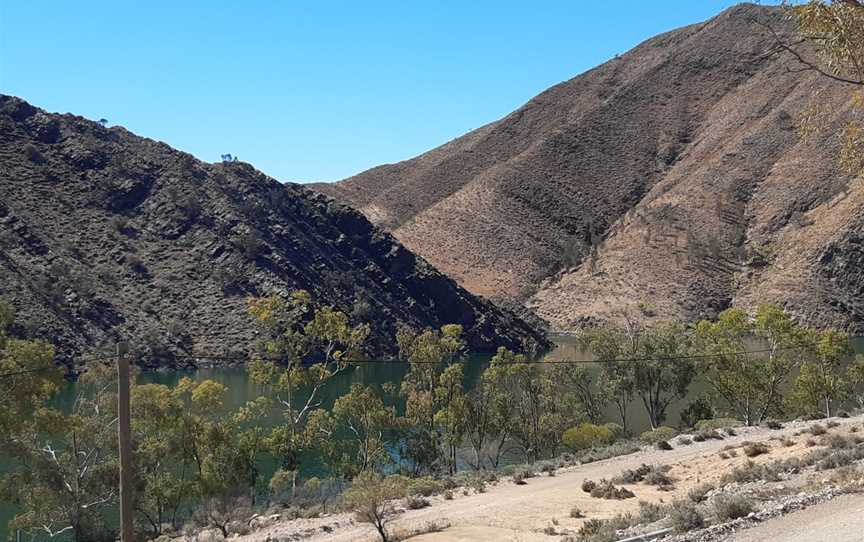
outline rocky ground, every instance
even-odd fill
[[[643,522],[631,519],[644,517],[643,502],[662,507],[679,500],[691,502],[693,494],[705,494],[700,506],[710,525],[704,529],[695,528],[684,534],[665,533],[666,539],[674,542],[756,541],[767,525],[784,528],[788,516],[790,532],[808,533],[806,521],[793,519],[813,505],[849,520],[838,525],[860,525],[861,520],[849,511],[861,508],[862,498],[856,496],[864,487],[864,472],[860,458],[844,466],[824,465],[824,459],[839,451],[847,455],[864,433],[864,416],[818,422],[827,433],[809,432],[814,422],[789,422],[781,429],[741,428],[722,439],[688,443],[685,435],[670,441],[674,448],[665,452],[648,446],[636,453],[587,464],[564,467],[553,473],[527,479],[523,486],[505,478],[481,491],[456,489],[450,501],[441,496],[429,498],[431,506],[417,510],[403,509],[389,527],[398,538],[429,542],[442,541],[475,542],[493,540],[531,541],[578,540],[580,530],[592,519],[608,520],[631,513],[628,526],[615,535],[622,539],[642,533],[668,530],[671,522],[663,511]],[[240,542],[270,542],[295,540],[326,541],[374,541],[377,536],[369,525],[357,523],[351,514],[338,513],[316,518],[285,521],[277,514],[255,517],[251,533],[233,537]],[[671,486],[656,486],[643,483],[618,483],[636,496],[622,500],[595,499],[581,489],[584,480],[612,479],[645,465],[667,465]],[[720,497],[741,496],[754,503],[753,512],[729,522],[712,519],[711,503]],[[220,538],[210,531],[190,539],[202,542]],[[753,444],[764,444],[763,452],[747,458]],[[824,540],[818,532],[811,532],[811,537],[800,540]],[[584,517],[570,517],[576,507]],[[750,538],[738,538],[754,528]],[[839,442],[852,448],[837,448]]]
[[[836,161],[842,124],[848,120],[851,89],[797,68],[794,58],[771,52],[776,40],[764,25],[773,26],[783,35],[794,30],[781,8],[740,4],[703,23],[661,34],[593,69],[549,89],[506,117],[408,161],[374,168],[337,184],[320,184],[313,187],[357,208],[472,292],[524,303],[559,332],[628,315],[649,323],[664,319],[691,320],[711,316],[732,304],[749,309],[770,301],[784,306],[805,324],[864,330],[862,227],[864,184],[839,172]],[[813,105],[817,95],[825,133],[804,142],[798,135],[799,117]]]
[[[470,349],[481,351],[546,344],[542,334],[513,315],[469,293],[366,220],[362,214],[298,185],[282,184],[242,162],[205,163],[161,143],[79,117],[47,113],[19,99],[0,95],[0,274],[0,295],[15,305],[19,314],[18,334],[49,339],[66,362],[120,339],[132,342],[140,362],[150,366],[187,365],[192,351],[223,357],[208,363],[242,361],[257,339],[246,309],[247,296],[283,294],[293,289],[308,289],[317,305],[333,305],[350,315],[353,324],[372,323],[369,355],[393,355],[396,326],[435,327],[450,323],[462,323]]]

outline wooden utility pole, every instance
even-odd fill
[[[116,351],[118,382],[118,434],[120,469],[120,510],[121,542],[134,542],[133,536],[133,490],[131,478],[131,443],[130,410],[129,363],[128,357],[121,350],[121,346],[118,342]]]

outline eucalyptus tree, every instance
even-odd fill
[[[676,325],[667,325],[645,332],[641,342],[642,346],[641,352],[643,359],[633,364],[635,387],[648,415],[652,429],[660,427],[666,419],[666,411],[671,403],[685,397],[694,378],[696,370],[691,354],[691,345],[690,338],[686,330]]]
[[[378,472],[392,461],[390,451],[396,442],[397,430],[399,425],[395,407],[386,404],[380,391],[370,386],[354,383],[346,394],[336,399],[331,412],[321,409],[315,410],[310,416],[308,430],[316,448],[332,471],[349,480],[369,471]]]
[[[28,422],[13,438],[12,468],[4,474],[3,491],[21,510],[10,523],[10,529],[18,529],[36,536],[66,536],[77,542],[95,540],[115,534],[106,525],[102,514],[116,503],[119,477],[116,436],[116,376],[112,368],[92,363],[78,381],[74,400],[69,413],[46,407],[39,408]]]
[[[337,375],[348,369],[352,361],[362,357],[362,347],[370,332],[368,324],[350,326],[347,314],[330,307],[315,309],[308,291],[292,292],[289,301],[277,296],[250,299],[248,309],[264,336],[257,355],[249,363],[248,369],[251,380],[269,392],[282,412],[284,423],[274,429],[268,439],[270,449],[281,461],[281,467],[294,473],[292,488],[296,488],[296,474],[303,451],[312,449],[315,437],[305,430],[310,414],[322,406],[320,394],[325,385]]]
[[[408,328],[401,328],[396,336],[400,358],[410,365],[399,389],[406,402],[405,421],[408,427],[402,455],[412,463],[412,470],[416,473],[435,470],[442,456],[442,430],[437,423],[447,419],[437,414],[447,407],[446,400],[451,395],[453,371],[447,373],[447,381],[443,385],[447,390],[436,395],[436,390],[442,386],[441,377],[449,367],[456,362],[465,345],[462,339],[462,326],[452,324],[442,326],[439,330],[427,329],[419,333]]]
[[[712,395],[729,411],[748,425],[756,424],[767,417],[781,414],[783,405],[783,387],[804,358],[807,344],[806,335],[781,308],[771,305],[764,305],[759,308],[755,318],[751,320],[743,310],[734,308],[722,311],[716,321],[701,321],[695,325],[695,347],[702,357],[699,366],[700,373],[711,390]],[[753,348],[761,344],[764,348]]]
[[[852,390],[850,381],[847,377],[846,370],[847,362],[853,353],[848,335],[832,330],[812,331],[808,334],[808,340],[811,344],[808,359],[802,364],[792,390],[791,401],[798,409],[808,414],[822,413],[826,417],[830,417],[836,413],[836,407],[849,396]]]
[[[627,325],[623,327],[610,327],[588,330],[580,335],[580,344],[593,354],[594,358],[601,366],[599,385],[604,397],[615,405],[619,420],[625,434],[628,427],[628,409],[634,398],[636,390],[635,374],[633,369],[634,359],[640,355],[639,334],[641,329],[627,319]]]
[[[623,429],[627,431],[627,411],[635,396],[641,400],[652,428],[660,427],[665,419],[666,411],[671,403],[684,397],[695,374],[695,367],[689,355],[690,343],[688,332],[680,326],[666,325],[653,329],[646,329],[625,318],[625,326],[603,328],[586,332],[580,340],[594,355],[596,360],[602,364],[601,379],[604,394],[615,404]]]

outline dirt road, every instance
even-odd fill
[[[736,436],[720,440],[711,440],[686,446],[678,445],[672,451],[644,450],[630,455],[560,470],[553,476],[543,475],[528,479],[526,485],[516,485],[508,480],[492,485],[483,493],[454,491],[454,499],[431,498],[432,506],[417,510],[407,510],[391,523],[391,531],[403,533],[421,529],[433,523],[450,525],[441,532],[424,534],[410,539],[415,542],[544,541],[561,539],[560,535],[548,535],[543,529],[555,528],[556,533],[575,532],[585,520],[570,518],[570,510],[577,506],[586,518],[606,519],[620,513],[639,510],[638,501],[667,502],[685,496],[692,487],[707,482],[715,482],[726,472],[748,460],[743,454],[723,460],[719,453],[722,448],[738,446],[744,441],[764,441],[770,445],[770,453],[751,459],[758,463],[809,453],[806,435],[792,435],[813,423],[796,422],[774,431],[763,428],[741,428]],[[377,536],[371,526],[355,523],[349,514],[337,514],[325,518],[278,523],[238,539],[249,542],[278,541],[302,534],[304,540],[343,542],[375,541]],[[643,464],[671,465],[669,473],[676,481],[674,491],[662,492],[655,487],[642,484],[628,485],[637,497],[621,501],[592,498],[581,490],[582,480],[616,477],[625,469],[634,469]],[[857,525],[858,538],[831,537],[831,542],[841,542],[864,539],[864,518],[853,524],[854,513],[844,508],[835,520],[825,519],[826,525],[833,525],[835,530],[846,529],[845,525]],[[766,522],[753,537],[764,531],[769,538],[734,538],[735,542],[754,542],[764,540],[787,540],[770,536],[771,528]],[[797,539],[794,523],[789,526],[789,540],[819,540],[803,534]],[[839,431],[852,424],[861,425],[861,417],[840,421]],[[788,437],[796,442],[791,446],[780,444],[780,437]],[[808,516],[802,516],[801,529],[806,529]],[[782,526],[786,518],[770,521]],[[857,504],[860,513],[863,500]],[[824,509],[833,509],[830,502]]]
[[[859,542],[864,541],[864,495],[845,495],[834,499],[788,515],[772,519],[761,525],[740,532],[730,538],[730,542]]]

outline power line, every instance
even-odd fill
[[[500,365],[519,365],[525,363],[541,365],[576,365],[652,362],[675,361],[701,359],[730,356],[742,356],[763,353],[796,350],[802,350],[813,345],[799,345],[789,347],[734,351],[705,354],[698,354],[674,356],[652,356],[608,359],[602,360],[549,360],[522,362],[501,362]],[[247,356],[220,355],[201,353],[191,353],[193,354],[173,355],[171,359],[180,360],[207,361],[243,361],[251,358]],[[338,362],[348,365],[438,365],[442,362],[431,362],[400,360],[382,360],[358,359],[356,360],[342,360]],[[56,369],[53,366],[43,368],[6,373],[0,373],[1,378]],[[81,361],[92,362],[115,360],[115,356],[105,356],[96,357],[84,357]],[[284,358],[257,358],[266,361],[280,361]]]

